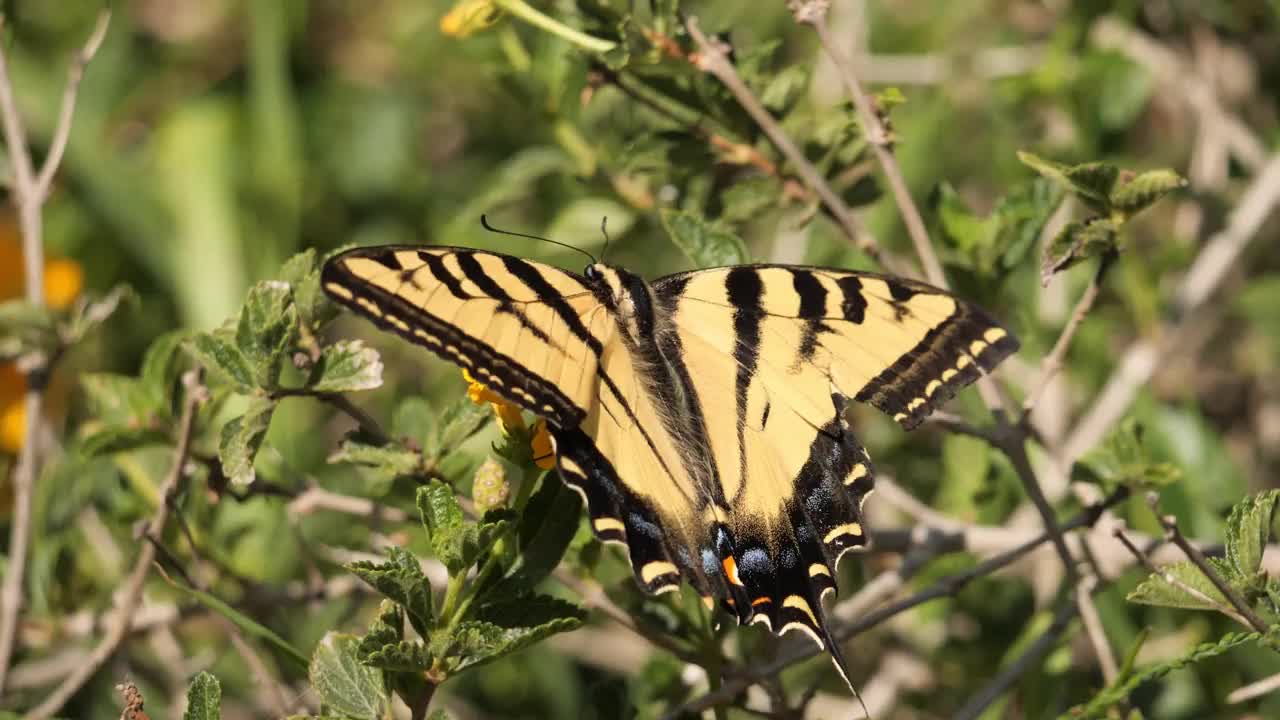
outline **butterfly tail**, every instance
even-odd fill
[[[834,666],[850,691],[862,707],[865,718],[871,718],[870,712],[858,691],[852,683],[848,667],[839,643],[830,631],[827,621],[826,612],[819,609],[819,629],[823,643]]]

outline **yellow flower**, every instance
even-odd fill
[[[489,27],[496,23],[503,11],[490,0],[461,0],[445,15],[440,20],[439,27],[442,33],[451,37],[464,38]]]
[[[482,383],[477,380],[464,368],[462,372],[464,378],[468,383],[467,395],[472,402],[478,404],[488,402],[497,416],[503,435],[509,437],[515,432],[523,432],[526,428],[520,408],[495,393]],[[530,447],[535,465],[544,470],[549,470],[555,467],[555,453],[553,443],[545,419],[539,417],[535,422],[530,439]]]
[[[555,466],[555,455],[554,446],[544,418],[538,418],[535,424],[532,438],[530,443],[533,459],[537,467],[544,470],[552,470]]]
[[[25,380],[12,363],[0,364],[0,452],[16,454],[23,444],[25,425],[25,408],[23,396],[25,391]]]
[[[467,395],[471,401],[478,405],[488,401],[498,418],[500,427],[504,435],[508,435],[514,430],[523,430],[525,426],[520,408],[509,402],[489,389],[482,383],[473,378],[467,370],[463,368],[462,373],[464,378],[468,383]]]

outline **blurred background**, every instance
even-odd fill
[[[742,235],[755,259],[872,268],[813,203],[724,154],[691,126],[717,127],[778,163],[772,148],[740,116],[702,115],[718,101],[712,86],[637,50],[621,81],[573,44],[508,15],[478,25],[444,0],[117,0],[105,43],[86,71],[67,153],[45,211],[49,302],[59,304],[128,284],[139,298],[64,359],[53,380],[51,433],[67,444],[93,423],[76,386],[85,371],[134,374],[150,341],[175,327],[209,331],[236,313],[249,287],[301,250],[378,243],[438,243],[497,249],[579,270],[582,257],[546,243],[493,235],[478,225],[482,211],[498,227],[547,236],[599,254],[608,217],[609,261],[654,276],[691,267],[658,220],[661,207],[697,210]],[[1170,332],[1171,292],[1201,248],[1220,229],[1279,139],[1280,4],[1273,0],[973,1],[834,1],[832,28],[871,88],[901,93],[890,106],[898,156],[958,291],[982,304],[1019,334],[1025,350],[1002,372],[1016,395],[1026,388],[1092,272],[1078,267],[1040,288],[1038,241],[1078,210],[1068,206],[994,261],[965,244],[955,224],[987,218],[1012,192],[1040,192],[1018,149],[1063,162],[1103,160],[1137,170],[1170,166],[1191,182],[1127,229],[1123,255],[1035,419],[1047,443],[1060,440],[1133,343]],[[1163,359],[1133,403],[1153,452],[1185,474],[1165,500],[1193,537],[1218,538],[1227,508],[1247,492],[1280,485],[1280,244],[1269,222],[1208,304],[1180,328],[1179,353]],[[37,488],[37,529],[26,589],[29,601],[5,707],[22,707],[45,692],[95,635],[92,623],[133,556],[130,525],[148,514],[168,454],[138,451],[62,474],[53,462]],[[323,511],[299,513],[282,499],[260,495],[240,503],[211,495],[202,500],[200,530],[223,571],[214,588],[304,649],[332,628],[362,629],[374,601],[357,590],[287,606],[249,602],[340,576],[333,548],[372,553],[376,538],[417,531]],[[847,98],[811,31],[796,26],[784,3],[681,2],[707,31],[724,32],[770,107],[805,144],[886,249],[907,258],[910,247],[891,198],[878,189],[874,164],[840,118]],[[598,619],[589,628],[525,651],[444,686],[440,702],[458,717],[616,717],[631,705],[650,715],[666,695],[698,681],[658,650]],[[899,669],[879,718],[940,718],[982,684],[974,669],[998,666],[1038,607],[1034,568],[1025,568],[913,613],[856,643],[862,683],[890,662]],[[152,718],[175,716],[191,673],[208,668],[224,682],[224,718],[263,716],[259,688],[208,614],[183,605],[179,614],[141,629],[63,713],[88,719],[119,716],[114,684],[129,676],[146,690]],[[978,440],[926,430],[906,436],[868,412],[859,431],[879,465],[933,509],[965,522],[1004,525],[1024,502],[1016,479]],[[89,0],[6,0],[2,47],[38,154],[49,139],[69,60],[90,33],[102,4]],[[287,488],[309,484],[382,502],[387,487],[324,462],[350,424],[314,402],[285,403],[272,424],[259,474]],[[1246,649],[1144,688],[1141,701],[1153,718],[1280,716],[1277,699],[1227,706],[1228,691],[1280,669],[1276,654]],[[331,334],[364,337],[384,355],[386,383],[354,399],[380,418],[406,393],[450,403],[466,390],[454,369],[355,320],[341,319]],[[1126,604],[1135,575],[1096,599],[1116,648],[1124,651],[1142,627],[1155,626],[1167,654],[1221,633],[1220,619]],[[1103,682],[1088,662],[1064,647],[1003,711],[1016,718],[1085,698]],[[21,375],[4,365],[0,371],[0,478],[6,476],[22,437]],[[546,15],[591,30],[605,8],[647,16],[649,2],[532,2]],[[0,213],[0,299],[21,293],[20,247],[14,215]],[[865,571],[846,562],[844,588],[880,566],[874,556]],[[661,113],[637,91],[643,86],[673,102]],[[885,506],[881,526],[903,527],[913,521]],[[6,527],[12,490],[0,484],[0,524]],[[468,446],[472,464],[484,456],[491,433]],[[606,586],[630,582],[616,566],[604,575]],[[307,706],[305,677],[286,678]],[[160,588],[147,603],[173,607]],[[1133,526],[1158,529],[1134,511]],[[956,411],[981,408],[967,396]]]

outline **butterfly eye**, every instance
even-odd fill
[[[594,264],[585,266],[584,274],[587,279],[591,281],[595,281],[599,280],[599,273]]]

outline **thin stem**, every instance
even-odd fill
[[[154,543],[144,541],[132,570],[124,583],[114,622],[89,657],[70,675],[38,706],[27,715],[28,720],[42,720],[56,714],[112,656],[129,632],[135,610],[141,600],[144,584],[157,552]],[[161,537],[180,489],[196,425],[197,409],[207,396],[197,371],[189,371],[184,378],[186,395],[171,466],[160,487],[161,500],[146,529],[146,536],[150,538]]]
[[[37,178],[34,172],[25,130],[15,99],[5,56],[0,51],[0,119],[13,173],[11,193],[18,212],[23,247],[25,295],[28,304],[39,307],[45,304],[43,271],[44,263],[41,208],[50,182],[60,163],[70,130],[75,101],[84,67],[97,51],[109,21],[109,11],[105,18],[100,15],[97,28],[73,62],[51,148]],[[14,498],[8,560],[3,587],[0,591],[0,695],[4,690],[17,630],[18,618],[23,602],[23,584],[30,542],[33,489],[40,465],[39,449],[42,424],[44,386],[47,379],[50,359],[45,358],[39,366],[27,373],[24,403],[24,432],[23,443],[13,477]],[[0,28],[6,18],[0,12]]]
[[[566,25],[542,13],[521,0],[494,0],[495,4],[521,20],[592,52],[603,53],[615,48],[618,43],[608,40],[594,37]]]
[[[859,223],[848,206],[836,193],[749,89],[738,75],[721,44],[709,40],[699,27],[696,18],[690,17],[685,25],[699,47],[698,53],[690,58],[696,67],[716,77],[728,88],[740,105],[752,118],[773,144],[787,159],[801,178],[818,196],[831,213],[849,241],[882,265],[894,272],[901,272],[890,258],[883,254],[876,241]]]
[[[1102,257],[1092,280],[1078,301],[1071,315],[1049,354],[1042,361],[1040,374],[1023,404],[1023,418],[1029,415],[1055,376],[1062,369],[1066,354],[1075,335],[1095,303],[1107,274],[1118,256],[1113,250]]]
[[[947,288],[947,281],[940,262],[933,248],[921,214],[911,195],[892,149],[892,139],[871,99],[862,87],[848,60],[835,44],[826,22],[826,11],[829,4],[828,0],[793,1],[789,3],[797,22],[811,25],[815,30],[825,51],[839,71],[840,76],[857,110],[868,141],[879,161],[892,192],[915,250],[930,282],[941,288]]]
[[[1089,576],[1076,586],[1076,602],[1090,643],[1098,660],[1105,682],[1109,686],[1116,682],[1119,672],[1117,662],[1106,635],[1102,621],[1092,596],[1098,585],[1097,576]]]
[[[374,418],[353,403],[346,396],[339,393],[316,392],[301,388],[278,389],[272,393],[272,397],[277,399],[287,397],[312,397],[322,401],[341,411],[356,421],[362,431],[380,445],[386,445],[393,441],[390,435],[385,432]]]
[[[1247,621],[1233,610],[1195,588],[1188,585],[1170,573],[1155,566],[1148,556],[1137,547],[1127,536],[1122,528],[1116,528],[1112,533],[1141,565],[1151,573],[1160,577],[1166,583],[1199,600],[1209,606],[1215,607],[1221,612],[1242,625],[1248,625]]]

